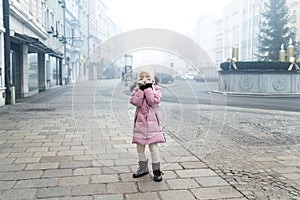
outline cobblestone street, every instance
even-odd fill
[[[136,179],[131,178],[137,166],[136,146],[131,144],[132,134],[132,120],[134,109],[128,102],[129,98],[123,85],[114,84],[110,79],[96,82],[92,81],[71,86],[57,87],[34,96],[20,100],[14,105],[8,105],[0,108],[0,199],[75,199],[116,200],[151,199],[155,200],[226,199],[238,200],[247,199],[300,199],[300,156],[299,113],[270,110],[249,109],[217,106],[161,102],[161,108],[163,112],[167,143],[160,146],[164,181],[157,183],[152,180],[152,175]]]

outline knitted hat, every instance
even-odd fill
[[[138,80],[140,76],[142,73],[148,73],[151,77],[151,78],[153,81],[155,77],[154,74],[155,76],[153,69],[150,67],[143,67],[143,68],[139,70],[138,76]]]

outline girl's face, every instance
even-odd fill
[[[151,77],[148,73],[142,73],[139,75],[139,79],[144,80],[145,80]]]

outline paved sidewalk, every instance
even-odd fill
[[[131,144],[131,126],[128,122],[130,114],[120,106],[129,99],[108,98],[100,97],[95,99],[95,89],[97,82],[87,82],[79,85],[58,87],[29,98],[20,100],[16,105],[0,107],[0,199],[6,200],[11,199],[74,199],[83,200],[87,199],[106,200],[161,199],[159,200],[226,199],[242,200],[247,198],[221,177],[213,170],[174,139],[169,136],[167,144],[161,146],[162,169],[164,173],[164,181],[157,183],[153,181],[151,175],[136,179],[132,179],[132,172],[137,168],[137,158],[135,145]]]

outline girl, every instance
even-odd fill
[[[166,141],[162,129],[162,118],[161,114],[159,110],[159,104],[162,96],[161,93],[161,89],[158,85],[158,78],[156,83],[153,78],[149,72],[144,71],[139,74],[139,78],[134,88],[130,99],[130,103],[137,107],[134,116],[133,143],[137,144],[137,150],[139,162],[139,166],[137,171],[133,174],[133,178],[137,178],[145,175],[149,173],[148,164],[148,160],[145,154],[145,146],[149,145],[150,152],[152,161],[152,168],[154,176],[154,181],[158,182],[162,180],[162,173],[160,170],[160,163],[159,154],[158,143],[165,143]]]

